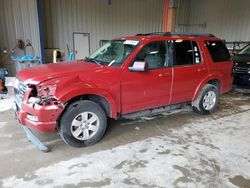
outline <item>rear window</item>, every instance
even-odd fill
[[[227,61],[231,60],[231,57],[228,51],[228,50],[222,41],[206,41],[206,45],[212,58],[214,62],[220,62]]]

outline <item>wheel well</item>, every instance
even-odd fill
[[[220,92],[220,81],[216,79],[214,80],[212,80],[208,81],[208,83],[213,85],[217,87],[219,92]]]
[[[56,126],[58,130],[60,126],[60,120],[62,116],[66,110],[68,106],[74,102],[81,100],[89,100],[94,102],[100,105],[102,109],[103,109],[107,116],[107,117],[111,117],[111,113],[110,109],[109,104],[105,98],[100,96],[91,94],[87,94],[87,95],[78,96],[73,98],[68,101],[64,109],[64,110],[58,118],[57,120],[57,124]]]
[[[69,100],[66,106],[66,109],[68,105],[79,100],[89,100],[94,102],[100,105],[108,117],[112,116],[111,115],[109,104],[105,98],[97,95],[92,94],[88,94],[86,95],[78,96],[73,98]]]

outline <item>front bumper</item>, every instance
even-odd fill
[[[59,103],[60,104],[50,104],[44,105],[34,104],[28,103],[28,100],[31,89],[28,89],[25,94],[24,97],[23,101],[18,106],[18,103],[14,102],[13,109],[18,120],[20,124],[21,124],[37,131],[42,132],[52,132],[56,130],[56,126],[58,118],[62,112],[63,110],[63,105]],[[28,118],[28,116],[32,116],[37,117],[35,121]]]
[[[49,152],[49,148],[40,141],[37,137],[28,127],[24,126],[22,126],[22,127],[25,132],[28,139],[41,151],[46,153]]]
[[[250,86],[250,74],[234,74],[234,83],[240,85],[246,85]]]

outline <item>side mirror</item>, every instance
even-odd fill
[[[129,67],[129,71],[134,72],[146,72],[148,69],[148,63],[147,63],[143,61],[136,61],[134,62],[132,67]]]

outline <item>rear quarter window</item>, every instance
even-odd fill
[[[230,61],[231,59],[231,57],[228,50],[225,45],[222,41],[205,41],[206,45],[207,48],[214,62],[219,62]]]

